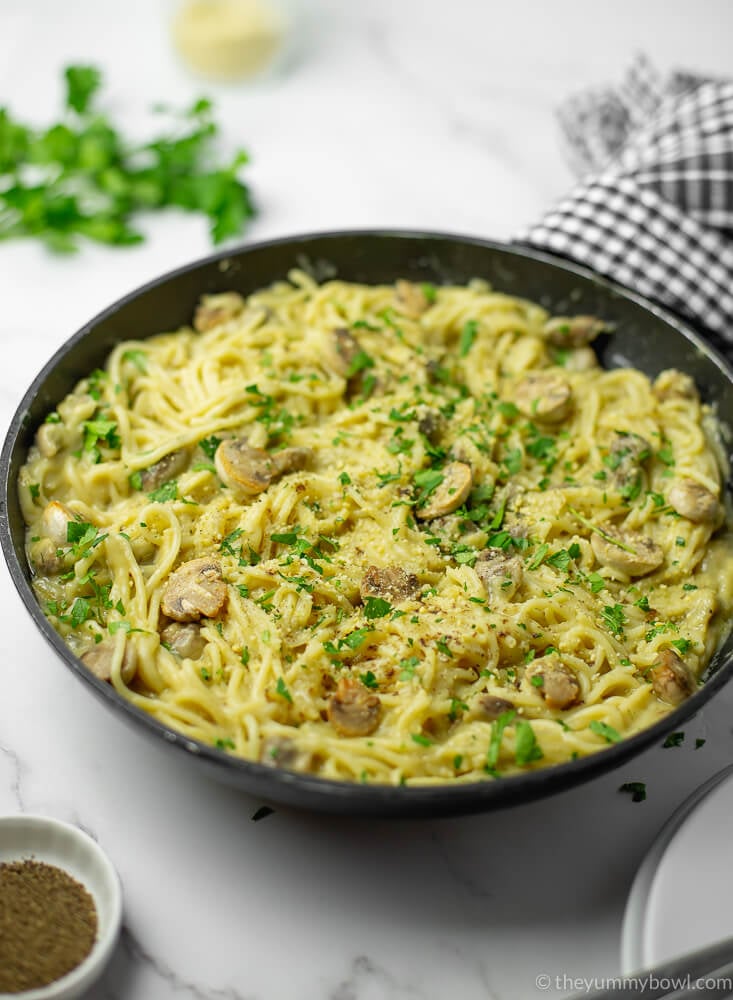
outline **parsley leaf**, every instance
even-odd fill
[[[645,800],[647,796],[646,791],[646,784],[643,782],[634,781],[632,782],[626,782],[619,787],[619,791],[630,794],[633,802],[637,803]]]
[[[622,738],[620,733],[616,729],[605,723],[599,720],[593,719],[589,725],[589,729],[596,734],[604,738],[607,742],[612,743],[620,742]]]
[[[469,352],[476,338],[478,331],[478,323],[474,320],[468,320],[461,331],[459,343],[459,353],[461,357],[465,357]]]
[[[174,501],[179,499],[178,485],[176,480],[171,480],[164,483],[154,491],[148,494],[149,499],[155,502],[161,503]]]
[[[617,603],[612,606],[605,606],[602,610],[602,616],[603,622],[608,629],[615,637],[619,638],[623,636],[624,632],[624,627],[627,621],[623,606]]]
[[[544,755],[541,748],[537,742],[535,734],[530,722],[521,719],[516,725],[515,758],[517,764],[521,765],[529,763],[543,758]]]
[[[279,677],[276,685],[276,693],[291,704],[293,703],[293,699],[282,677]]]
[[[510,709],[499,716],[492,724],[492,728],[487,757],[487,769],[494,770],[498,762],[504,730],[514,719],[516,715],[516,710]]]
[[[391,604],[387,601],[378,597],[367,597],[365,602],[364,611],[365,618],[368,620],[374,620],[388,615],[393,609]]]

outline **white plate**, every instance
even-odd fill
[[[97,938],[88,956],[71,972],[47,986],[13,994],[0,993],[0,1000],[72,1000],[81,996],[98,978],[111,957],[120,929],[122,910],[122,894],[118,875],[105,853],[88,835],[76,827],[42,816],[19,815],[0,817],[0,863],[32,858],[64,869],[87,889],[92,896],[97,910],[98,925]]]
[[[733,813],[733,763],[711,778],[688,798],[665,825],[642,863],[632,886],[624,917],[621,953],[622,972],[626,975],[651,967],[714,943],[733,934],[733,866],[731,862],[731,841],[730,818]]]

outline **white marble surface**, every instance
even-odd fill
[[[182,760],[147,742],[92,700],[37,636],[4,570],[0,574],[0,814],[27,810],[77,822],[93,833],[113,857],[125,885],[126,929],[111,969],[93,995],[100,1000],[312,1000],[440,1000],[512,1000],[568,994],[561,976],[601,977],[616,972],[623,904],[635,869],[661,823],[692,788],[731,759],[733,691],[725,691],[689,726],[683,748],[653,751],[591,785],[531,806],[463,820],[391,823],[337,820],[280,809],[260,823],[250,821],[260,803],[200,778]],[[733,9],[727,0],[655,0],[589,4],[580,0],[480,2],[310,0],[296,38],[296,58],[289,72],[259,85],[218,90],[193,81],[176,65],[167,40],[169,5],[140,0],[114,4],[100,0],[0,0],[0,102],[39,122],[47,120],[58,94],[58,71],[70,60],[96,61],[107,73],[110,98],[133,128],[143,128],[145,107],[153,100],[186,102],[203,91],[215,95],[227,145],[246,144],[254,156],[249,176],[261,211],[246,240],[317,229],[379,225],[430,227],[505,239],[571,183],[558,145],[552,109],[577,87],[618,77],[636,50],[647,50],[663,70],[678,65],[719,73],[729,72]],[[4,429],[26,385],[53,350],[96,311],[144,280],[209,251],[204,222],[172,215],[148,221],[149,242],[135,250],[88,249],[73,259],[55,259],[31,243],[0,244],[0,423]],[[646,780],[650,798],[637,806],[616,790],[626,780]],[[552,979],[544,995],[534,985],[538,974]],[[697,735],[708,739],[701,751],[692,749]]]

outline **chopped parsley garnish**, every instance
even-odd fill
[[[499,716],[492,724],[492,730],[487,755],[487,768],[490,772],[495,770],[499,758],[504,730],[514,719],[516,715],[516,710],[510,709]]]
[[[210,460],[213,460],[217,449],[223,440],[215,435],[212,435],[199,441],[198,445]]]
[[[674,454],[670,445],[667,445],[657,452],[657,457],[662,463],[668,467],[674,466],[675,464]]]
[[[620,733],[613,727],[599,720],[593,719],[589,725],[589,729],[597,735],[601,736],[609,743],[616,743],[621,741],[622,737]]]
[[[436,647],[441,653],[447,657],[452,658],[453,654],[446,641],[447,637],[442,637],[444,638],[436,641]]]
[[[431,304],[435,303],[437,296],[437,289],[432,283],[422,283],[420,287],[426,300]]]
[[[638,803],[643,801],[647,798],[646,788],[646,784],[642,782],[635,781],[631,782],[626,782],[619,787],[619,791],[631,795],[632,802]]]
[[[292,696],[285,683],[282,677],[279,677],[276,685],[276,693],[285,700],[292,704],[293,700]]]
[[[154,491],[148,494],[149,499],[154,502],[164,503],[165,502],[171,502],[179,499],[178,484],[176,480],[171,480],[164,483]]]
[[[639,608],[645,612],[650,612],[650,607],[648,597],[647,595],[644,595],[640,598],[634,602],[634,606]]]
[[[426,747],[432,746],[432,740],[422,734],[411,734],[412,740],[419,745]]]
[[[465,357],[469,352],[475,340],[478,333],[478,323],[474,320],[468,320],[461,331],[459,343],[459,353],[461,357]]]
[[[147,371],[147,355],[142,350],[136,349],[126,350],[122,355],[122,360],[131,363],[137,368],[139,372],[145,374]]]
[[[345,376],[347,379],[352,377],[365,369],[372,368],[375,364],[374,359],[363,350],[359,350],[351,361],[346,371]]]
[[[594,572],[587,575],[586,579],[590,585],[591,592],[594,594],[599,593],[606,585],[606,580],[601,575],[596,572]]]
[[[83,433],[83,452],[88,455],[91,461],[95,464],[100,463],[102,456],[98,446],[100,443],[113,451],[119,450],[121,446],[121,440],[119,436],[116,422],[97,417],[91,420],[84,421],[82,425]]]
[[[236,745],[234,741],[230,738],[217,738],[214,744],[217,749],[235,749]]]
[[[363,685],[370,689],[379,689],[379,683],[374,673],[370,670],[358,675]]]
[[[546,543],[542,543],[538,548],[532,558],[527,564],[527,569],[532,570],[537,569],[543,562],[549,550],[549,545]]]
[[[96,526],[86,522],[72,520],[67,523],[67,540],[70,544],[72,557],[77,560],[87,555],[89,551],[98,545],[107,537],[106,533],[100,535]]]
[[[693,644],[692,641],[684,638],[681,638],[676,640],[672,640],[671,645],[675,647],[682,655],[685,655],[690,649]]]
[[[601,613],[604,624],[615,637],[619,638],[623,636],[627,619],[622,605],[617,603],[612,606],[605,606]]]
[[[31,483],[28,487],[31,498],[35,500],[39,498],[40,494],[40,485],[37,483]]]
[[[444,477],[443,473],[438,470],[432,469],[422,469],[413,474],[413,483],[418,489],[417,504],[419,506],[423,505],[438,486],[442,484]]]
[[[702,738],[696,738],[695,743],[695,750],[697,750],[704,746],[706,742],[706,739]]]
[[[378,597],[367,597],[364,606],[364,615],[367,620],[373,620],[384,617],[392,612],[393,608],[390,602]]]
[[[399,665],[400,667],[399,680],[411,680],[414,676],[416,668],[420,664],[420,659],[415,656],[401,659]]]
[[[519,720],[516,726],[515,753],[515,760],[518,765],[523,765],[543,758],[544,754],[536,739],[534,731],[530,722],[523,720]]]
[[[683,743],[685,736],[684,731],[678,731],[669,734],[664,741],[663,748],[669,748],[678,747]]]
[[[340,483],[345,486],[346,485],[350,485],[352,482],[351,478],[348,473],[344,471],[340,474],[338,478]]]

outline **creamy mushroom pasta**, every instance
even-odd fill
[[[733,607],[733,571],[714,422],[685,373],[664,370],[653,382],[636,369],[602,370],[590,343],[609,332],[601,317],[550,317],[539,305],[498,293],[479,280],[466,286],[318,284],[299,271],[244,300],[236,292],[204,297],[189,328],[119,345],[42,424],[18,481],[36,595],[53,625],[89,670],[158,720],[190,737],[244,758],[337,779],[415,785],[491,778],[586,756],[656,721],[692,693],[721,639]]]

